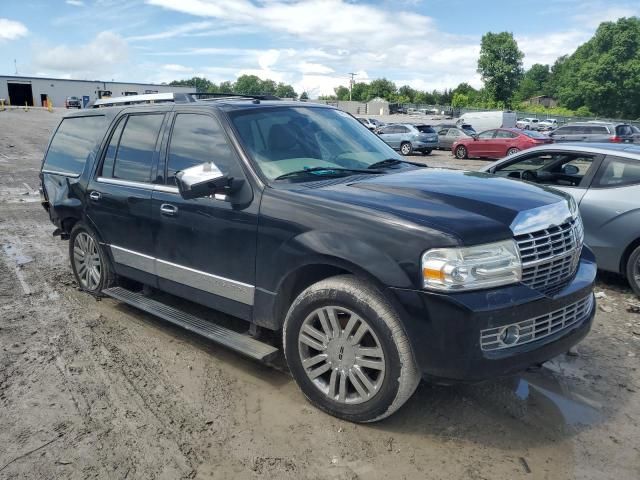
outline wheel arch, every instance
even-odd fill
[[[632,253],[636,248],[640,246],[640,237],[638,237],[629,244],[625,249],[621,257],[619,265],[619,272],[626,277],[626,271],[627,263]]]

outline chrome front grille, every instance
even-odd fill
[[[583,233],[580,219],[568,221],[558,226],[553,226],[533,232],[517,235],[515,239],[520,253],[523,268],[522,275],[522,282],[527,285],[546,294],[553,294],[563,287],[571,278],[577,266],[582,246]]]
[[[497,350],[516,346],[539,340],[568,328],[582,321],[588,316],[592,309],[594,301],[593,295],[589,293],[589,296],[565,307],[546,314],[516,323],[483,330],[480,333],[480,341],[481,349],[485,351]]]

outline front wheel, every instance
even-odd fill
[[[88,227],[81,223],[77,223],[72,230],[69,239],[69,254],[73,273],[80,288],[94,295],[99,295],[103,289],[109,288],[114,282],[114,278],[108,258],[99,242],[95,233]]]
[[[392,414],[408,400],[415,390],[420,378],[408,340],[395,310],[375,287],[350,275],[329,278],[314,284],[301,293],[289,309],[283,330],[283,343],[286,360],[294,378],[308,400],[323,411],[342,419],[355,422],[370,422],[380,420]]]
[[[632,252],[627,263],[626,270],[626,276],[629,283],[632,289],[637,296],[640,296],[640,246],[638,246]]]
[[[407,142],[405,142],[401,144],[400,150],[402,154],[402,155],[407,156],[411,154],[412,152],[412,147],[411,143]]]
[[[456,158],[461,159],[466,159],[468,155],[468,153],[466,147],[462,145],[461,145],[457,147],[456,146],[455,153]]]

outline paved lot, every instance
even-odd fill
[[[633,298],[625,284],[611,275],[598,282],[600,305],[592,332],[579,347],[579,356],[560,356],[540,370],[509,379],[468,386],[438,387],[423,384],[403,409],[380,424],[361,426],[339,421],[310,407],[285,370],[257,364],[109,299],[98,301],[77,290],[68,264],[67,243],[50,236],[53,229],[36,196],[38,167],[48,137],[60,112],[0,112],[0,479],[66,478],[141,479],[215,478],[366,479],[635,479],[640,478],[640,315],[625,310]],[[477,168],[483,161],[456,161],[445,151],[421,159],[434,166]]]

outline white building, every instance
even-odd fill
[[[64,107],[67,97],[74,96],[80,98],[83,106],[91,104],[96,100],[105,96],[120,96],[150,93],[163,93],[167,92],[184,93],[194,92],[196,88],[190,87],[136,83],[129,83],[64,79],[35,77],[9,76],[0,76],[0,98],[13,105],[46,106],[47,100],[51,100],[54,107]]]

